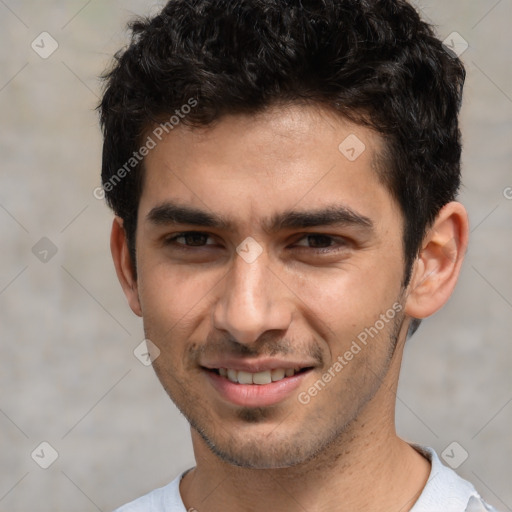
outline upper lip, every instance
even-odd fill
[[[302,361],[295,361],[275,359],[260,359],[254,360],[230,358],[224,358],[218,360],[210,361],[201,365],[203,367],[212,370],[222,368],[231,369],[239,371],[245,371],[251,373],[256,373],[269,370],[278,369],[301,369],[313,367],[314,364]]]

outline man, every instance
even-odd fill
[[[455,200],[460,180],[460,136],[457,119],[465,73],[461,62],[446,50],[410,5],[400,0],[171,0],[157,17],[132,23],[133,39],[106,76],[106,88],[100,107],[104,139],[102,179],[106,197],[115,214],[110,243],[117,273],[132,310],[142,318],[153,366],[164,388],[189,421],[197,465],[167,485],[123,507],[119,511],[258,511],[473,512],[490,510],[472,486],[442,464],[433,449],[408,444],[396,435],[394,420],[395,395],[405,341],[423,319],[444,306],[455,286],[469,237],[466,209]]]

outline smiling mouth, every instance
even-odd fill
[[[287,378],[292,377],[297,374],[306,372],[312,369],[312,367],[307,367],[305,368],[280,368],[262,371],[255,373],[224,368],[215,369],[203,368],[206,370],[216,374],[234,383],[249,385],[265,385],[280,381]]]

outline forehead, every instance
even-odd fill
[[[143,216],[160,203],[168,201],[195,206],[222,214],[227,218],[237,218],[242,223],[254,224],[279,212],[299,206],[303,208],[318,208],[326,204],[343,204],[367,217],[396,213],[396,204],[378,177],[377,158],[383,148],[381,138],[369,129],[349,122],[319,107],[291,105],[275,107],[254,115],[239,115],[225,116],[209,127],[195,128],[180,124],[161,139],[146,157],[144,182],[139,211]]]

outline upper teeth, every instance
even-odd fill
[[[292,376],[301,369],[299,368],[276,369],[253,373],[231,369],[220,368],[219,371],[220,375],[226,377],[231,381],[235,383],[246,384],[257,384],[262,385],[281,380],[283,378]]]

